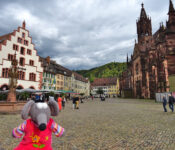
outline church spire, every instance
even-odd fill
[[[169,6],[169,10],[168,15],[170,15],[170,14],[175,12],[174,7],[172,1],[173,0],[170,0],[169,4],[170,2]]]
[[[137,27],[138,41],[139,43],[142,39],[142,37],[147,36],[151,36],[152,34],[152,30],[151,19],[147,16],[144,6],[143,2],[141,5],[142,8],[141,9],[140,17],[137,22]]]
[[[144,8],[144,4],[142,2],[141,7],[142,5],[140,16],[140,18],[147,18],[146,12]]]
[[[175,10],[173,5],[172,0],[170,0],[169,3],[169,9],[168,16],[169,16],[168,20],[166,24],[168,29],[170,29],[175,30]]]

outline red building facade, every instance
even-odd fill
[[[120,79],[120,90],[123,95],[127,98],[126,91],[130,96],[138,98],[154,98],[156,92],[170,92],[170,87],[169,78],[175,75],[175,12],[173,4],[171,0],[170,0],[168,16],[168,20],[165,27],[161,22],[159,29],[152,35],[152,28],[151,19],[147,15],[143,3],[142,6],[140,16],[136,23],[137,27],[138,42],[135,42],[133,56],[132,54],[129,62],[127,56],[127,69],[122,75]]]

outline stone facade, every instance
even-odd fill
[[[143,3],[142,5],[140,17],[137,22],[137,29],[138,39],[135,43],[133,55],[131,55],[130,62],[127,56],[127,69],[122,75],[120,79],[120,94],[129,92],[131,96],[141,98],[154,98],[156,92],[169,92],[171,88],[170,89],[171,82],[170,84],[170,76],[172,80],[175,73],[175,12],[172,1],[170,0],[169,10],[168,15],[169,17],[165,27],[161,22],[159,28],[152,36],[152,28],[151,19],[147,15]]]
[[[13,31],[14,32],[1,36],[0,37],[0,90],[4,90],[8,89],[9,81],[8,75],[10,67],[11,67],[11,62],[13,59],[16,52],[16,58],[18,62],[18,78],[17,89],[27,88],[40,89],[41,89],[43,69],[39,60],[39,57],[33,43],[32,42],[32,37],[29,36],[29,31],[24,27],[26,26],[25,22],[23,22],[22,27],[18,27],[18,29]]]

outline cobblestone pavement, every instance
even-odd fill
[[[162,105],[150,100],[119,99],[108,99],[102,103],[99,99],[93,100],[95,101],[90,100],[80,105],[80,110],[72,110],[72,103],[70,102],[66,104],[66,108],[58,116],[53,119],[65,128],[66,132],[65,136],[61,138],[56,138],[53,134],[53,146],[54,150],[175,150],[175,113],[170,112],[164,113]],[[0,115],[0,149],[7,150],[12,150],[19,143],[21,139],[15,139],[11,137],[11,133],[12,129],[22,122],[19,115]]]

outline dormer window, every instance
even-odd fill
[[[25,33],[23,31],[22,35],[22,38],[25,38]]]
[[[22,38],[19,38],[18,36],[18,43],[22,43]]]
[[[28,41],[26,40],[24,40],[24,45],[28,46]]]
[[[27,53],[28,55],[32,55],[32,51],[29,49],[27,49]]]

